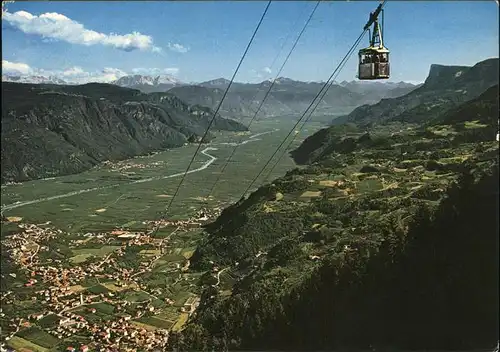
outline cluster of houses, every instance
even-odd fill
[[[101,325],[87,322],[84,318],[73,313],[66,315],[65,319],[59,321],[59,325],[55,330],[62,335],[56,336],[59,338],[63,337],[62,333],[68,331],[72,334],[66,336],[70,336],[76,333],[86,333],[91,336],[89,345],[94,345],[99,344],[103,347],[121,350],[125,347],[137,347],[148,350],[155,348],[160,348],[165,346],[168,340],[168,331],[163,329],[159,329],[149,332],[131,322],[131,315],[125,314],[112,321],[105,325]],[[89,308],[88,310],[95,313],[95,308]]]
[[[2,241],[2,246],[7,249],[9,256],[14,262],[22,267],[26,267],[37,262],[37,258],[36,254],[41,250],[48,250],[47,247],[38,245],[38,242],[50,240],[63,233],[60,229],[43,228],[33,224],[19,224],[18,227],[23,229],[22,233],[14,234]]]
[[[168,338],[168,331],[164,329],[145,329],[131,320],[156,313],[150,301],[136,306],[131,314],[126,314],[128,302],[118,299],[112,292],[102,293],[81,292],[85,288],[80,285],[82,281],[92,278],[113,279],[118,290],[125,287],[138,289],[142,287],[132,278],[151,269],[155,259],[160,257],[166,244],[166,240],[153,238],[150,233],[121,231],[117,230],[110,233],[85,234],[86,239],[77,239],[69,242],[70,247],[83,246],[90,241],[106,244],[117,239],[124,241],[118,249],[96,262],[87,262],[83,265],[70,266],[58,259],[46,259],[44,263],[40,263],[37,253],[50,250],[43,242],[61,235],[63,231],[26,224],[19,224],[24,232],[10,236],[1,242],[8,249],[8,253],[14,262],[23,268],[27,280],[23,285],[34,289],[31,299],[44,305],[40,312],[30,315],[27,320],[20,317],[13,318],[10,322],[10,338],[22,327],[37,323],[44,318],[50,315],[54,322],[53,326],[44,328],[58,339],[68,338],[76,334],[89,336],[90,341],[88,345],[68,346],[67,351],[85,351],[98,345],[109,350],[125,351],[140,348],[145,351],[165,348]],[[124,254],[127,246],[145,245],[146,243],[160,249],[160,253],[149,259],[136,269],[120,267],[118,257]],[[105,302],[112,304],[115,308],[113,319],[105,324],[90,322],[83,316],[85,311],[93,314],[97,312],[91,305]],[[191,221],[171,221],[163,220],[149,223],[155,226],[177,226],[178,230],[186,229],[208,218],[207,211],[202,211]],[[199,298],[191,297],[179,311],[193,315],[199,304]],[[0,298],[2,304],[13,304],[16,294],[12,291],[3,292]],[[170,305],[174,304],[173,300],[166,298],[165,302]],[[17,277],[12,272],[10,276]]]
[[[108,160],[101,163],[104,165],[109,167],[110,171],[114,171],[123,172],[132,169],[149,169],[155,167],[162,167],[166,164],[165,163],[164,161],[159,161],[151,162],[151,161],[146,164],[139,163],[127,161],[123,161],[113,162]]]
[[[147,222],[151,227],[156,228],[161,228],[169,226],[175,226],[179,229],[176,231],[185,231],[193,227],[197,227],[201,225],[210,219],[213,219],[219,216],[222,210],[220,207],[214,207],[212,208],[203,208],[198,211],[191,219],[187,220],[174,220],[162,219],[150,221]]]

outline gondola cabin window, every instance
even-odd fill
[[[359,69],[358,78],[361,80],[388,79],[389,77],[389,54],[388,50],[380,51],[375,49],[373,50],[366,50],[360,50],[359,57]]]

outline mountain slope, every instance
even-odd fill
[[[144,75],[127,75],[110,83],[125,88],[137,89],[144,93],[163,92],[170,91],[184,101],[191,105],[201,105],[215,109],[222,98],[224,92],[231,81],[221,78],[196,84],[186,84],[169,75],[152,76]],[[418,86],[404,82],[394,83],[389,82],[379,83],[352,81],[333,85],[325,98],[318,107],[315,113],[317,116],[346,114],[359,105],[376,103],[382,99],[404,95]],[[261,110],[261,116],[268,116],[272,117],[284,115],[298,116],[305,111],[318,91],[322,88],[323,83],[315,82],[303,82],[281,77],[276,80],[274,88]],[[231,89],[220,111],[222,115],[230,117],[246,117],[253,116],[272,81],[264,81],[256,84],[233,82]],[[29,76],[18,77],[2,76],[2,81],[39,84],[73,84],[55,77]]]
[[[469,121],[477,121],[480,123],[493,126],[496,120],[495,115],[498,114],[499,108],[499,86],[498,84],[489,88],[479,96],[455,108],[451,109],[437,119],[434,120],[433,123],[448,124],[455,125]]]
[[[344,81],[340,83],[340,85],[350,90],[350,91],[365,95],[366,98],[371,100],[376,103],[385,98],[393,98],[404,95],[421,86],[421,84],[416,85],[405,82],[388,82],[354,81],[348,82]]]
[[[249,197],[226,209],[216,221],[207,225],[204,239],[190,259],[190,269],[204,271],[201,281],[205,288],[199,308],[182,333],[171,335],[170,347],[182,350],[325,350],[365,349],[398,350],[421,349],[457,350],[492,348],[498,342],[498,268],[496,264],[498,236],[497,228],[498,200],[498,142],[481,138],[462,140],[461,131],[448,122],[459,119],[459,115],[444,115],[433,124],[395,133],[386,126],[374,126],[369,134],[353,125],[327,131],[335,147],[316,159],[316,163],[303,169],[297,169],[252,193]],[[470,112],[468,123],[471,129],[488,128],[474,122],[482,110],[478,101],[470,101],[457,110]]]
[[[461,103],[476,97],[490,87],[498,83],[498,58],[493,58],[478,63],[472,67],[460,66],[431,65],[428,77],[423,85],[403,96],[393,99],[385,99],[374,105],[366,105],[358,107],[348,115],[333,120],[332,124],[338,124],[346,122],[351,122],[359,124],[366,124],[390,121],[418,122],[424,119],[428,119],[433,116],[437,116],[447,110]]]
[[[117,160],[162,149],[181,146],[189,140],[195,140],[202,136],[213,114],[209,109],[187,105],[174,96],[167,93],[142,94],[138,91],[105,84],[88,84],[79,86],[39,85],[8,83],[2,83],[2,161],[2,182],[27,180],[83,171],[105,160]],[[241,123],[217,117],[213,125],[213,129],[236,131],[247,130]]]
[[[476,140],[490,141],[494,139],[498,129],[497,118],[499,108],[498,101],[498,85],[491,87],[478,97],[446,111],[437,117],[431,118],[425,122],[419,133],[432,135],[432,132],[425,130],[425,126],[429,127],[444,128],[449,125],[456,131],[449,135],[455,140]],[[358,147],[375,147],[380,142],[375,138],[366,138],[356,142],[351,137],[346,137],[346,133],[358,130],[354,124],[349,123],[345,125],[336,125],[323,129],[308,137],[304,141],[299,147],[290,153],[297,164],[309,164],[319,161],[333,153],[346,153]],[[401,133],[401,126],[396,125],[392,132],[396,139]],[[379,147],[386,148],[385,144],[381,142]],[[399,142],[406,142],[402,136]],[[391,130],[391,126],[387,125],[386,129]],[[359,132],[364,131],[360,128]]]
[[[230,82],[230,81],[224,78],[219,78],[213,80],[202,82],[196,85],[207,88],[213,88],[226,89]],[[233,85],[240,85],[240,83],[233,83]]]

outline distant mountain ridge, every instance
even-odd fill
[[[26,76],[12,75],[2,75],[2,82],[26,83],[33,84],[53,84],[66,85],[71,83],[64,80],[54,76],[30,75]]]
[[[127,75],[129,76],[124,76],[114,81],[110,82],[110,84],[118,85],[119,86],[134,89],[138,89],[144,93],[161,92],[165,92],[174,87],[185,85],[181,81],[170,75],[159,75],[155,76],[143,75]]]
[[[2,82],[1,169],[2,182],[27,180],[80,172],[88,169],[105,160],[119,160],[168,148],[180,147],[186,143],[200,141],[214,113],[209,108],[187,105],[170,93],[158,93],[144,94],[139,91],[107,84],[94,83],[74,86],[12,83]],[[246,127],[239,122],[217,117],[211,130],[246,131]],[[210,133],[205,141],[214,138]]]
[[[349,112],[359,105],[374,103],[382,99],[403,95],[419,86],[408,83],[379,83],[378,85],[368,84],[364,82],[350,82],[345,86],[336,84],[332,85],[316,110],[314,115],[336,115]],[[314,82],[304,82],[282,77],[277,79],[260,111],[260,117],[297,116],[303,113],[311,103],[315,96],[323,87],[324,83]],[[253,116],[273,81],[266,80],[260,83],[245,83],[233,82],[220,110],[221,115],[233,118]],[[191,104],[205,105],[213,109],[218,106],[229,83],[226,79],[220,78],[215,80],[205,82],[195,85],[175,87],[168,91],[183,100]]]
[[[197,85],[202,87],[211,88],[221,88],[225,89],[229,85],[230,81],[224,78],[219,78],[217,79],[211,80],[199,83],[194,83],[191,85]]]
[[[189,104],[206,106],[212,109],[217,108],[230,81],[224,78],[220,78],[199,83],[187,84],[169,75],[150,76],[146,75],[127,75],[110,83],[125,88],[137,89],[144,93],[163,92],[168,91]],[[359,105],[375,103],[385,98],[391,98],[405,94],[419,86],[404,82],[397,82],[372,83],[352,81],[332,85],[327,94],[314,113],[318,115],[336,115],[348,113]],[[260,111],[260,117],[297,116],[303,113],[323,86],[325,82],[303,82],[280,76],[275,82],[271,91]],[[220,111],[223,116],[234,118],[248,117],[254,115],[272,82],[266,80],[259,83],[249,83],[233,82]],[[3,77],[3,81],[11,81],[29,83],[72,84],[69,82],[47,78],[26,77],[19,78]]]

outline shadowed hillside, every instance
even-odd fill
[[[105,84],[88,84],[80,86],[38,85],[7,83],[3,82],[2,88],[2,182],[19,181],[68,174],[83,171],[105,160],[118,160],[163,149],[181,146],[202,136],[214,113],[210,109],[187,105],[174,96],[167,93],[144,94],[139,91]],[[217,117],[211,130],[243,131],[247,128],[238,122]]]
[[[449,110],[443,114],[424,123],[413,137],[401,133],[400,125],[391,128],[388,124],[388,130],[393,131],[393,138],[399,142],[407,142],[411,139],[417,140],[422,137],[446,132],[440,130],[452,129],[448,136],[449,142],[457,144],[466,141],[493,141],[498,129],[497,121],[498,109],[498,85],[490,88],[478,97]],[[357,139],[347,135],[352,132],[356,136],[361,136],[366,129],[358,127],[351,123],[341,125],[336,125],[321,130],[305,139],[299,147],[290,153],[297,164],[309,164],[320,160],[325,157],[331,157],[331,153],[345,153],[356,149],[365,147],[376,148],[384,150],[388,147],[385,139],[365,133],[363,138]]]

